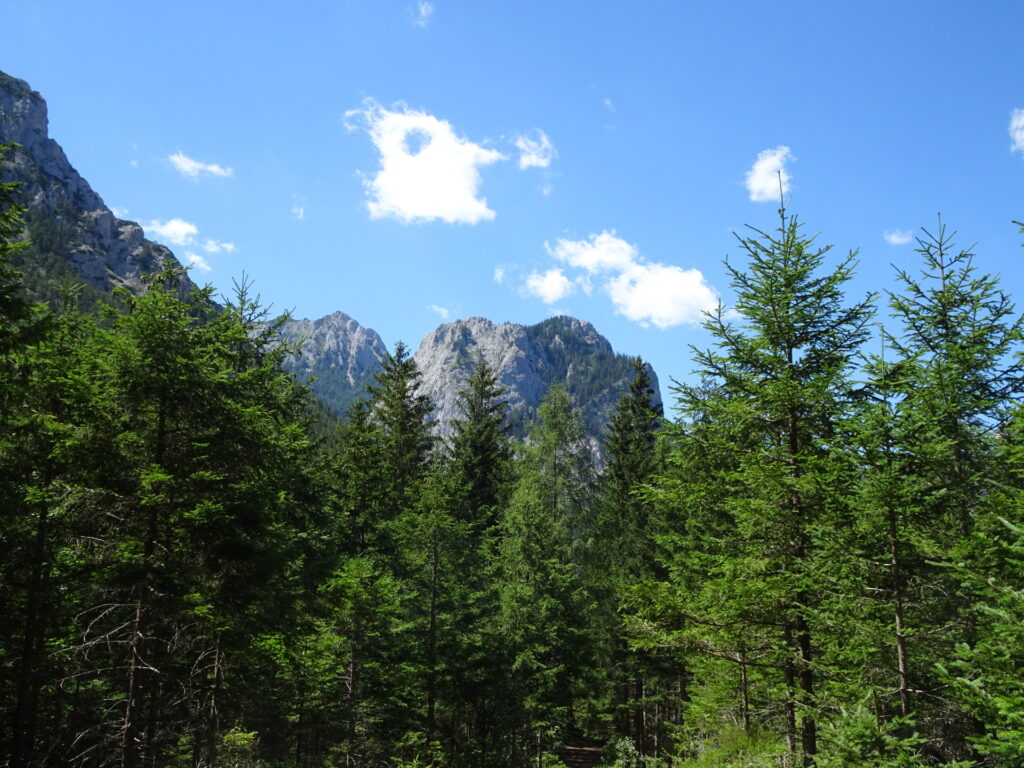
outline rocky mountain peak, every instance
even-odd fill
[[[300,319],[289,320],[282,328],[283,339],[297,346],[296,352],[286,361],[286,366],[303,381],[311,381],[312,392],[340,416],[353,401],[365,395],[365,384],[372,383],[374,375],[381,369],[381,362],[387,350],[380,336],[374,330],[364,327],[344,312],[338,311],[316,320]]]
[[[516,434],[522,437],[546,391],[555,383],[564,386],[583,417],[585,427],[595,445],[601,441],[605,425],[632,376],[631,358],[615,353],[610,344],[589,322],[562,315],[531,326],[509,323],[497,324],[484,318],[475,317],[444,324],[425,336],[413,358],[423,375],[422,390],[435,404],[434,416],[442,435],[449,431],[452,420],[459,417],[459,394],[477,364],[483,360],[495,371],[501,384],[506,387],[510,421]],[[657,379],[652,369],[651,373],[658,405],[660,401]]]
[[[21,182],[18,194],[25,207],[30,247],[21,253],[19,266],[35,267],[39,277],[30,269],[25,270],[30,285],[46,298],[46,288],[38,284],[44,277],[52,280],[69,273],[103,294],[119,284],[139,290],[143,275],[158,268],[166,260],[179,264],[170,250],[145,238],[142,228],[136,223],[117,219],[100,197],[72,166],[58,143],[49,137],[46,101],[25,82],[0,72],[0,143],[14,142],[20,145],[0,168],[0,180]]]

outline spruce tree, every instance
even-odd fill
[[[834,527],[848,525],[848,478],[836,451],[857,392],[849,377],[871,313],[869,299],[846,306],[842,288],[851,276],[856,254],[852,252],[833,268],[824,268],[830,247],[818,247],[803,233],[797,219],[781,209],[779,227],[771,233],[758,230],[738,240],[748,260],[743,269],[726,262],[736,296],[732,315],[721,308],[704,325],[716,340],[716,348],[695,355],[707,386],[681,386],[679,403],[684,419],[682,439],[700,441],[698,448],[718,470],[709,476],[671,479],[663,485],[662,500],[704,498],[712,515],[712,537],[695,543],[704,550],[706,571],[697,595],[683,601],[691,605],[689,628],[696,646],[745,670],[753,663],[777,674],[772,704],[779,716],[791,751],[798,752],[803,765],[815,765],[818,748],[818,721],[825,708],[820,699],[827,653],[836,633],[821,581],[822,541]]]
[[[978,272],[972,251],[955,246],[955,236],[940,220],[934,232],[925,230],[916,248],[922,262],[920,274],[898,271],[901,290],[889,296],[892,312],[898,324],[888,342],[894,348],[897,367],[892,383],[900,402],[899,424],[903,431],[904,476],[913,480],[909,503],[913,513],[906,521],[902,546],[908,551],[904,577],[920,585],[914,593],[924,597],[906,606],[913,637],[906,639],[908,676],[916,695],[917,726],[929,744],[928,753],[940,759],[967,759],[973,754],[969,743],[984,729],[980,721],[959,711],[957,700],[944,697],[944,681],[935,675],[934,659],[949,658],[958,643],[973,644],[985,619],[972,608],[977,599],[971,582],[957,582],[949,571],[933,564],[937,561],[961,563],[976,571],[997,573],[985,540],[1002,538],[1005,528],[997,519],[1003,514],[991,491],[993,482],[1011,482],[994,454],[1014,404],[1024,392],[1024,368],[1019,353],[1024,319],[1016,313],[1012,300],[999,286],[998,277]]]
[[[584,568],[593,533],[592,509],[593,477],[592,461],[577,413],[573,411],[566,390],[556,386],[549,391],[540,405],[538,423],[531,428],[516,484],[501,526],[501,624],[513,654],[511,692],[523,705],[522,743],[533,745],[538,766],[544,751],[551,747],[554,734],[571,726],[574,695],[590,651],[592,602],[584,581]]]

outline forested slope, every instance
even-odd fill
[[[0,759],[9,765],[158,766],[539,766],[557,764],[562,746],[607,743],[605,763],[623,766],[1017,766],[1024,758],[1024,515],[1022,509],[1020,319],[1010,300],[942,225],[920,242],[921,270],[897,275],[898,291],[886,297],[849,297],[845,288],[856,262],[813,243],[785,211],[774,229],[749,233],[730,269],[738,303],[707,321],[714,345],[696,356],[702,380],[676,389],[672,418],[659,419],[646,366],[639,360],[609,423],[606,467],[596,471],[581,420],[563,387],[551,386],[525,441],[511,439],[501,384],[490,366],[477,365],[463,387],[449,437],[435,439],[417,365],[402,344],[386,354],[364,401],[325,439],[311,438],[309,394],[283,368],[279,333],[244,287],[220,310],[171,261],[99,318],[79,310],[70,285],[50,305],[34,304],[13,264],[24,229],[11,184],[0,188],[0,599]],[[893,315],[878,336],[879,304]]]

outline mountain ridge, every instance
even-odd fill
[[[17,143],[0,168],[0,180],[21,182],[19,193],[25,206],[28,247],[19,251],[15,266],[23,271],[33,299],[58,299],[62,283],[71,276],[84,284],[84,306],[108,299],[112,290],[120,285],[135,291],[144,290],[144,276],[167,263],[182,266],[170,249],[147,239],[140,224],[118,218],[71,164],[61,147],[48,133],[48,109],[44,98],[24,81],[0,72],[0,143]],[[587,321],[562,316],[529,325],[472,317],[441,324],[423,337],[413,357],[423,375],[421,391],[434,401],[437,430],[443,437],[459,413],[459,392],[478,361],[487,361],[506,388],[512,433],[522,438],[544,394],[555,383],[563,384],[581,415],[595,452],[602,441],[604,426],[632,375],[632,358],[615,352],[608,341]],[[284,340],[297,348],[285,365],[331,410],[342,415],[354,400],[365,396],[366,386],[380,370],[388,349],[378,333],[339,310],[318,319],[289,319],[282,327]],[[649,365],[657,404],[661,402],[656,376]],[[186,276],[186,288],[195,286]]]
[[[55,298],[61,279],[70,276],[80,279],[87,289],[86,303],[93,303],[116,287],[123,286],[136,291],[142,288],[144,275],[157,270],[166,262],[181,267],[180,263],[169,248],[146,238],[142,227],[138,223],[118,218],[72,165],[61,147],[48,133],[48,108],[44,98],[24,81],[0,72],[0,144],[13,143],[18,145],[7,156],[0,170],[0,180],[20,182],[17,196],[26,209],[25,217],[29,246],[18,254],[14,265],[22,271],[33,298],[45,300]],[[195,285],[186,277],[188,286]]]
[[[443,323],[425,335],[412,356],[422,375],[420,391],[432,400],[437,433],[443,437],[450,433],[452,421],[460,416],[459,394],[478,362],[487,362],[506,391],[510,429],[516,437],[525,437],[528,423],[534,419],[541,400],[553,383],[564,385],[574,406],[579,409],[592,446],[599,455],[605,426],[633,374],[632,357],[617,353],[590,322],[562,315],[530,325],[508,322],[500,323],[476,316]],[[283,327],[285,339],[299,347],[285,365],[303,381],[308,381],[314,393],[339,415],[354,401],[366,395],[365,387],[380,370],[386,349],[379,335],[340,312],[312,321],[304,319],[290,321]],[[656,408],[662,403],[656,374],[648,363]]]

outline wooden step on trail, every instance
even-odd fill
[[[604,742],[587,738],[577,734],[572,734],[568,738],[564,747],[559,754],[564,763],[570,768],[591,768],[600,764],[603,749],[605,745]]]

